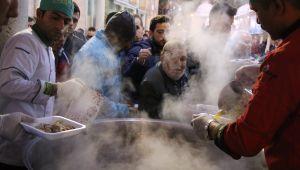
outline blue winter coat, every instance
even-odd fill
[[[132,82],[134,85],[137,91],[141,82],[142,81],[144,76],[147,71],[158,63],[160,59],[160,55],[161,49],[155,44],[153,40],[149,39],[145,40],[133,43],[132,47],[130,49],[126,51],[122,51],[119,55],[119,56],[122,60],[122,76],[131,78]],[[150,48],[151,50],[152,56],[150,56],[142,66],[137,60],[137,58],[141,49],[147,49]],[[134,98],[137,98],[138,94],[135,94]]]
[[[121,90],[120,62],[115,53],[113,48],[108,41],[103,31],[97,31],[96,35],[87,42],[74,57],[74,62],[72,67],[73,77],[78,77],[84,81],[88,85],[92,88],[100,91],[105,98],[103,109],[104,117],[114,118],[119,117],[128,117],[128,109],[127,105],[120,103],[122,99]]]

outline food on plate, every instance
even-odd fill
[[[55,121],[54,123],[50,124],[45,123],[44,125],[44,123],[37,126],[37,128],[44,131],[44,132],[51,133],[55,133],[64,131],[74,129],[76,128],[73,126],[64,124],[63,121]]]

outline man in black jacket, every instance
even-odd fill
[[[146,111],[150,118],[154,118],[159,119],[163,117],[161,117],[162,105],[163,101],[166,94],[177,97],[181,95],[183,92],[188,80],[185,74],[186,69],[187,53],[185,48],[183,44],[177,41],[171,41],[166,43],[162,51],[160,60],[161,62],[147,72],[141,84],[140,89],[140,97],[139,110]]]

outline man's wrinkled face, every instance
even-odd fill
[[[9,18],[13,17],[14,18],[18,16],[18,0],[0,0],[0,12],[1,10],[0,17],[0,33],[2,30],[2,25],[7,25],[8,23]]]
[[[185,49],[183,48],[176,48],[176,50],[174,46],[174,48],[170,50],[165,50],[161,58],[161,62],[163,70],[167,75],[167,76],[173,80],[178,80],[184,75],[186,67],[187,58],[187,54]]]
[[[166,36],[167,32],[168,33],[170,25],[169,23],[157,23],[155,28],[153,32],[151,30],[150,33],[151,34],[153,39],[159,46],[163,47],[167,41]]]
[[[64,28],[68,25],[71,20],[71,18],[69,18],[65,15],[63,13],[52,11],[47,11],[43,13],[42,11],[38,10],[37,15],[37,23],[42,30],[43,32],[47,33],[46,35],[49,40],[54,41],[58,39],[62,36]]]

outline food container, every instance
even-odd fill
[[[21,124],[26,131],[42,138],[48,139],[49,140],[53,140],[57,139],[64,138],[78,134],[84,129],[86,128],[86,126],[77,122],[74,121],[61,116],[53,116],[49,117],[38,118],[32,123],[27,123],[21,122]],[[72,129],[68,130],[61,131],[53,133],[46,132],[40,129],[39,126],[43,125],[41,124],[47,124],[52,125],[56,122],[61,122],[59,123],[63,126],[72,126]]]

